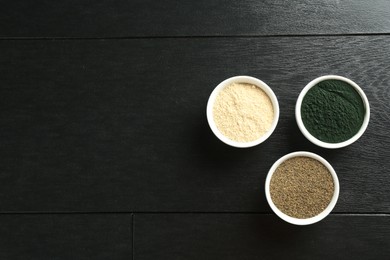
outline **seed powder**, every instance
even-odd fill
[[[217,127],[222,134],[233,141],[242,142],[250,142],[258,139],[270,130],[274,117],[274,112],[272,103],[268,95],[261,89],[255,85],[244,83],[234,83],[222,89],[216,98],[213,109],[213,117]]]
[[[334,190],[334,184],[332,176],[327,167],[317,160],[312,158],[299,156],[291,158],[281,163],[275,171],[271,179],[270,188],[271,199],[279,210],[292,217],[302,219],[313,217],[324,211],[329,204],[333,196]]]

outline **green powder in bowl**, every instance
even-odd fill
[[[348,79],[338,76],[325,76],[316,79],[308,84],[301,93],[297,103],[296,113],[298,125],[305,136],[314,143],[320,146],[328,148],[339,148],[350,144],[358,139],[363,133],[368,125],[369,115],[369,108],[368,101],[364,93],[357,84]]]

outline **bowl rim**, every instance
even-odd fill
[[[226,144],[233,147],[242,148],[246,148],[255,146],[263,142],[269,138],[274,131],[277,125],[279,118],[279,105],[277,97],[273,91],[266,83],[259,79],[251,76],[240,75],[228,78],[223,81],[216,86],[210,95],[207,103],[206,114],[208,123],[212,131],[216,137]],[[238,142],[230,139],[225,136],[220,132],[215,123],[213,116],[213,107],[217,96],[221,90],[232,83],[246,83],[255,85],[261,89],[267,94],[271,101],[273,106],[274,114],[274,118],[271,127],[268,132],[259,138],[253,141],[247,142]]]
[[[267,201],[269,205],[275,214],[286,222],[297,225],[309,225],[318,222],[328,216],[335,206],[337,202],[339,196],[340,186],[338,178],[336,173],[331,164],[322,157],[314,153],[305,151],[297,151],[285,155],[280,158],[273,164],[268,173],[266,178],[265,187],[265,193]],[[280,164],[285,161],[291,158],[298,157],[298,156],[309,157],[317,160],[327,167],[332,176],[334,184],[334,192],[331,200],[328,206],[322,212],[315,216],[310,218],[304,219],[295,218],[288,215],[279,210],[273,202],[271,197],[270,190],[270,183],[273,175],[275,171]]]
[[[311,142],[316,145],[324,148],[333,149],[341,148],[349,145],[353,143],[359,139],[363,134],[367,128],[370,118],[370,106],[367,97],[362,89],[354,82],[348,78],[336,75],[326,75],[315,78],[311,81],[303,88],[298,97],[295,108],[295,115],[297,124],[300,130],[305,137]],[[343,81],[347,83],[353,87],[359,94],[362,99],[363,103],[365,107],[365,113],[363,122],[361,127],[357,133],[349,139],[342,142],[336,143],[329,143],[322,141],[318,139],[309,132],[304,125],[301,115],[301,107],[303,99],[307,92],[318,83],[325,80],[329,80],[334,79]]]

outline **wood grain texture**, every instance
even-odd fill
[[[303,227],[290,225],[278,219],[273,215],[239,214],[183,214],[153,215],[135,214],[135,230],[134,259],[138,260],[147,259],[387,259],[390,254],[390,216],[363,216],[331,215],[321,222],[313,225]]]
[[[308,150],[322,155],[333,165],[340,179],[341,193],[334,212],[390,212],[390,148],[389,130],[390,36],[347,36],[340,37],[203,38],[110,40],[0,41],[0,97],[0,212],[104,211],[173,212],[270,212],[264,196],[264,182],[268,170],[277,159],[287,153],[299,150]],[[364,136],[350,147],[337,150],[327,150],[316,147],[303,138],[296,125],[294,117],[294,106],[300,90],[312,79],[325,74],[335,74],[349,77],[364,89],[371,104],[371,121]],[[223,144],[214,137],[206,122],[205,110],[208,96],[217,84],[228,77],[241,74],[255,76],[269,84],[277,95],[281,108],[280,121],[273,135],[262,145],[249,149],[234,149]]]
[[[0,214],[0,258],[10,260],[17,259],[21,259],[25,260],[30,259],[132,259],[132,214],[121,214],[117,215],[109,214],[36,214],[30,215],[16,214]]]
[[[263,1],[252,0],[236,1],[232,0],[228,1],[219,0],[213,1],[202,0],[198,1],[180,1],[176,0],[164,1],[153,0],[111,1],[69,0],[58,2],[43,0],[36,1],[0,1],[1,6],[0,13],[0,37],[96,37],[100,38],[109,37],[190,36],[252,35],[343,34],[370,33],[390,33],[390,3],[386,0],[378,0],[368,1],[362,0],[346,1],[332,0],[328,1],[318,0],[300,0],[276,2],[271,0]]]

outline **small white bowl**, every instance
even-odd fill
[[[275,213],[278,216],[285,221],[292,224],[299,225],[307,225],[315,223],[323,219],[332,211],[335,206],[339,196],[339,181],[335,171],[331,165],[322,157],[316,154],[309,152],[299,151],[301,152],[296,152],[290,153],[282,157],[273,164],[268,173],[265,184],[265,190],[266,198],[271,208]],[[270,184],[273,174],[280,164],[289,159],[297,156],[309,157],[317,160],[327,167],[331,174],[333,178],[334,188],[334,193],[332,198],[328,206],[319,214],[313,217],[305,219],[301,219],[292,217],[284,213],[276,207],[272,200],[270,192]]]
[[[317,78],[308,83],[303,89],[298,97],[295,109],[295,114],[297,123],[299,128],[302,133],[308,140],[317,145],[321,147],[332,149],[341,148],[349,145],[358,140],[362,136],[366,129],[368,125],[370,117],[370,108],[368,100],[364,92],[356,83],[349,79],[341,76],[331,75],[325,75]],[[330,80],[330,79],[343,81],[354,87],[356,91],[360,94],[362,100],[365,107],[365,112],[364,119],[362,125],[360,129],[354,136],[347,140],[339,143],[329,143],[322,141],[318,139],[309,132],[304,125],[301,116],[301,107],[303,99],[307,92],[314,86],[320,82],[326,80]]]
[[[216,136],[223,142],[231,146],[241,148],[246,148],[255,146],[263,142],[272,134],[275,129],[278,122],[279,116],[279,106],[278,101],[276,96],[272,90],[267,84],[260,80],[256,78],[248,76],[237,76],[226,79],[218,85],[216,87],[211,94],[208,100],[207,107],[207,111],[206,111],[208,123],[211,129]],[[228,138],[220,132],[215,123],[213,115],[213,109],[216,98],[221,90],[225,87],[233,83],[245,83],[252,84],[260,88],[267,94],[271,101],[273,105],[274,114],[274,118],[271,127],[267,133],[266,133],[258,139],[250,142],[239,142],[232,140]]]

